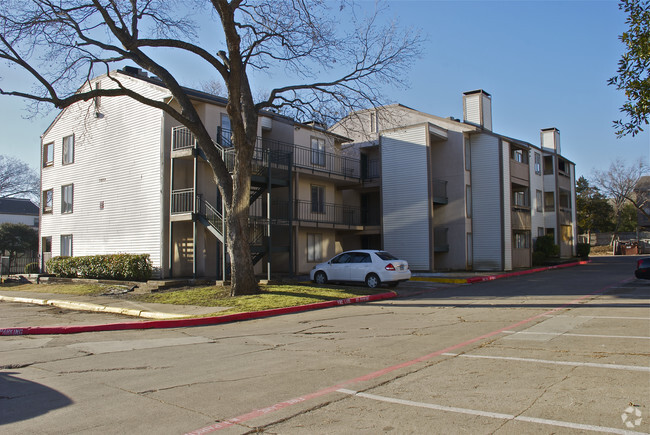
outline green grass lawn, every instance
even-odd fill
[[[228,287],[215,286],[187,287],[150,293],[127,293],[115,297],[131,299],[143,302],[214,307],[229,307],[229,309],[219,312],[219,315],[304,305],[313,303],[387,292],[387,288],[371,289],[361,286],[320,286],[296,283],[298,284],[268,285],[260,285],[261,293],[257,295],[230,297]],[[96,284],[59,283],[55,284],[0,284],[0,290],[52,293],[59,294],[98,296],[106,292],[108,288],[116,286]]]
[[[180,289],[147,294],[128,295],[138,301],[186,305],[231,307],[229,310],[221,311],[219,315],[242,312],[246,312],[288,307],[373,294],[386,292],[386,289],[371,289],[363,287],[327,287],[304,285],[283,285],[261,285],[262,294],[233,297],[229,297],[229,288],[211,286]]]

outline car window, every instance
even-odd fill
[[[360,252],[353,252],[355,253],[351,253],[352,258],[350,262],[353,263],[371,263],[370,255],[366,253]]]
[[[332,264],[342,264],[351,262],[351,256],[349,253],[345,253],[336,257],[332,260],[331,261]]]
[[[644,268],[649,268],[650,266],[650,259],[644,259],[642,260],[641,261],[639,267]]]
[[[384,251],[374,253],[381,259],[384,260],[398,260],[398,258],[394,256],[389,253]]]

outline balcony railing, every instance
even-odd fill
[[[362,160],[361,175],[361,179],[368,180],[380,178],[381,170],[381,163],[380,159],[367,159],[364,164]]]
[[[340,155],[294,144],[257,137],[253,158],[254,162],[266,164],[269,160],[273,163],[286,165],[289,160],[287,156],[292,154],[293,167],[308,169],[313,172],[319,172],[353,178],[360,178],[360,160],[355,158]],[[196,140],[193,134],[184,126],[172,127],[172,151],[197,147]],[[216,145],[222,153],[224,161],[229,170],[234,169],[234,150],[230,145],[230,131],[219,129]]]
[[[191,188],[187,189],[180,189],[172,191],[171,200],[171,214],[175,214],[188,213],[194,212],[195,206],[194,189]]]

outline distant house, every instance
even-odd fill
[[[37,230],[39,225],[39,207],[27,199],[17,198],[0,198],[0,224],[7,223],[24,224]]]

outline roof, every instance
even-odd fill
[[[0,198],[0,214],[27,215],[39,216],[39,208],[33,203],[29,199],[15,198]]]

